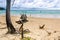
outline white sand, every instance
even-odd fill
[[[45,18],[38,18],[28,17],[29,22],[28,20],[28,22],[24,24],[24,29],[29,29],[30,31],[30,33],[28,34],[24,34],[24,36],[34,38],[32,39],[41,40],[60,40],[60,19],[53,19],[49,18],[51,19]],[[5,35],[5,34],[7,31],[5,19],[5,16],[0,16],[0,40],[20,40],[21,36],[20,34],[9,34]],[[18,29],[20,28],[18,27],[22,26],[16,23],[14,22],[20,19],[18,18],[20,17],[15,16],[11,16],[12,20],[12,22],[15,28]],[[39,24],[41,27],[44,23],[45,25],[44,29],[39,29]],[[50,35],[47,33],[52,33]],[[6,29],[1,29],[1,28],[5,28]],[[56,31],[56,32],[55,33],[55,31]]]

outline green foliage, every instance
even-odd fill
[[[32,40],[32,38],[30,37],[25,37],[22,39],[19,40]]]
[[[31,40],[31,37],[25,37],[21,40]]]

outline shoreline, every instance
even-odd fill
[[[44,18],[55,18],[59,19],[60,17],[60,12],[58,11],[51,11],[53,10],[49,11],[41,11],[43,12],[38,11],[34,11],[30,10],[32,11],[26,10],[27,11],[22,10],[24,11],[21,10],[17,11],[19,10],[13,11],[13,10],[10,12],[12,16],[20,16],[21,14],[25,14],[30,17],[31,15],[31,17]],[[5,15],[6,14],[4,10],[2,11],[1,11],[0,15]]]
[[[34,16],[30,14],[28,14],[27,17],[38,18],[50,19],[60,19],[60,18],[59,18],[55,17],[57,18],[53,17],[40,17]],[[22,15],[9,15],[12,16],[20,17]],[[3,15],[4,14],[0,15],[1,16],[5,16],[5,14]]]

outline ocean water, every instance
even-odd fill
[[[35,17],[48,18],[60,18],[60,10],[12,10],[10,11],[11,15],[16,16],[20,16],[22,14],[26,14],[28,16]],[[0,15],[5,15],[6,10],[5,12],[5,10],[0,10]]]

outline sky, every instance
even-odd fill
[[[55,10],[59,9],[60,11],[60,0],[15,0],[14,5],[12,5],[13,1],[13,0],[11,2],[11,8],[13,9],[17,8],[15,9],[42,9],[40,8],[45,9],[57,9]],[[6,8],[6,0],[0,0],[0,7],[2,7]]]

